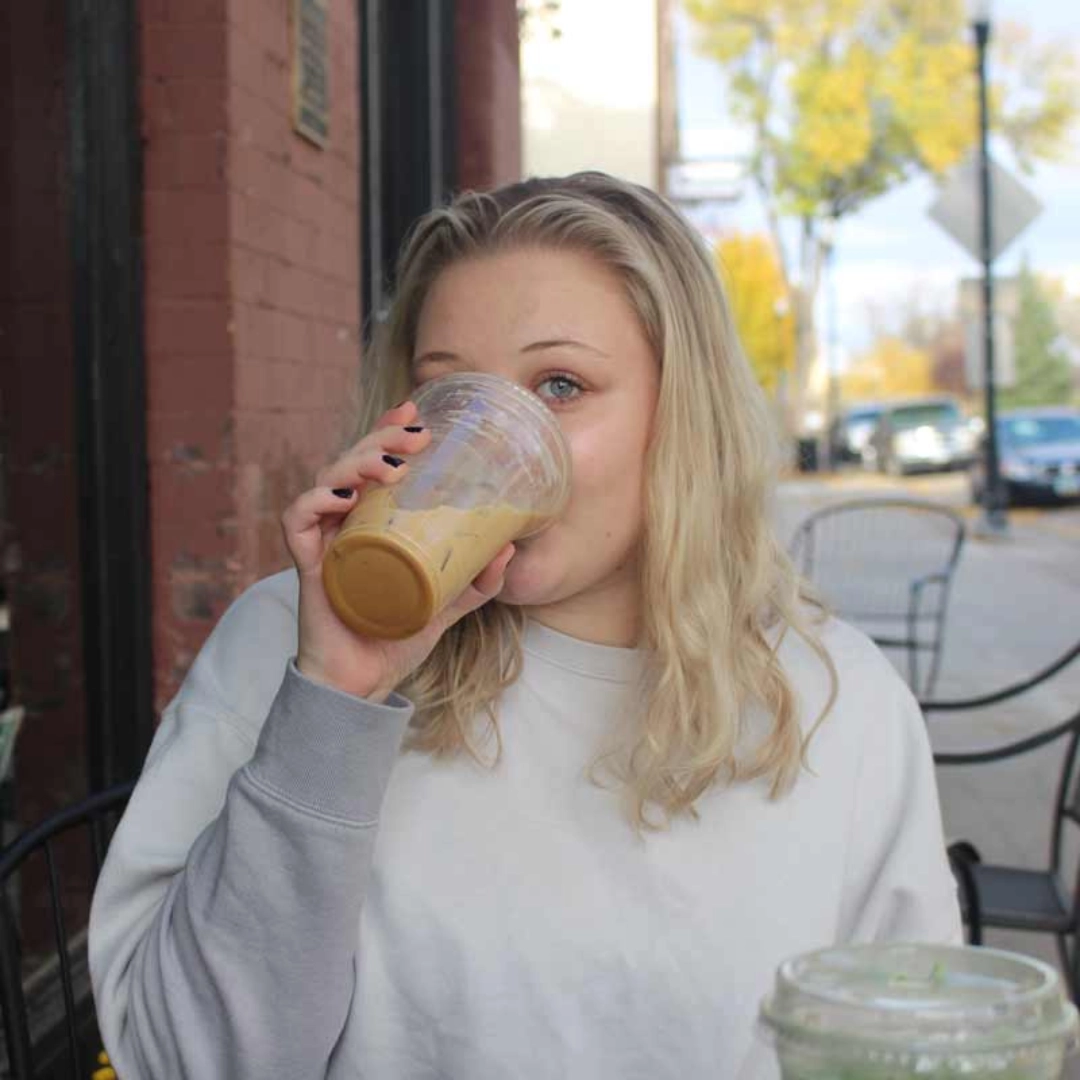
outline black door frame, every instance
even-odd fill
[[[142,209],[142,170],[137,99],[138,74],[135,0],[67,0],[70,228],[73,263],[73,308],[82,611],[89,787],[93,792],[138,774],[153,733],[152,632],[141,227]]]
[[[455,188],[457,176],[457,141],[455,95],[455,0],[360,0],[358,10],[360,28],[358,73],[361,108],[361,304],[367,324],[382,317],[392,281],[395,257],[412,223],[428,209],[445,201]]]

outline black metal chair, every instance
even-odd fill
[[[1073,999],[1080,1002],[1080,949],[1077,936],[1080,929],[1080,869],[1072,881],[1066,879],[1064,843],[1067,823],[1080,824],[1080,778],[1076,772],[1080,747],[1080,710],[1068,719],[1035,734],[986,750],[967,752],[938,752],[933,759],[940,766],[966,766],[991,763],[1026,754],[1060,740],[1065,744],[1054,803],[1048,868],[1033,869],[984,863],[976,846],[966,840],[953,841],[948,848],[950,863],[957,880],[970,944],[982,945],[985,927],[1054,934],[1065,980]],[[1080,641],[1050,665],[1031,677],[997,692],[970,699],[921,703],[924,713],[964,711],[983,708],[1009,701],[1045,682],[1080,658]]]
[[[939,504],[904,498],[863,498],[832,505],[811,514],[797,527],[790,550],[796,565],[837,615],[858,624],[883,648],[905,650],[909,683],[917,697],[929,697],[939,675],[950,589],[967,531],[960,515]],[[920,655],[930,654],[924,673]]]
[[[98,1044],[84,1045],[80,1029],[90,1027],[90,1037],[96,1040],[96,1024],[85,1021],[94,1017],[85,967],[83,927],[73,937],[66,922],[57,847],[73,830],[88,829],[92,880],[79,883],[91,888],[99,873],[113,828],[130,796],[135,782],[125,782],[68,806],[23,833],[0,852],[0,1000],[9,1074],[15,1080],[40,1080],[44,1076],[87,1080],[93,1070]],[[24,937],[9,888],[16,876],[38,855],[44,862],[56,977],[60,983],[61,1013],[57,1024],[48,1018],[45,1031],[34,1031],[23,976]],[[48,1056],[53,1059],[45,1063],[35,1058]],[[64,1064],[63,1043],[68,1061]]]

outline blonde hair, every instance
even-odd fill
[[[769,501],[779,462],[767,402],[740,348],[721,286],[707,250],[667,202],[646,189],[594,172],[556,179],[533,179],[488,193],[466,193],[423,217],[412,231],[400,258],[395,299],[375,333],[365,366],[363,431],[391,404],[411,393],[410,366],[421,307],[437,275],[458,260],[530,246],[591,253],[621,278],[661,369],[660,389],[646,466],[643,553],[643,637],[647,657],[640,719],[621,744],[593,765],[593,780],[603,763],[621,784],[631,822],[638,828],[659,828],[677,815],[695,815],[694,804],[713,784],[766,778],[773,798],[790,789],[805,761],[806,743],[836,698],[836,669],[812,628],[815,604],[768,525]],[[453,626],[403,689],[418,705],[409,746],[438,756],[468,752],[483,761],[482,745],[495,738],[494,764],[501,751],[497,701],[521,673],[524,615],[494,600]],[[804,740],[795,693],[778,659],[779,646],[789,628],[805,639],[829,671],[830,699]],[[768,732],[747,755],[742,746],[746,709],[753,704],[772,717]]]

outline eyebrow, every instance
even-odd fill
[[[601,356],[607,357],[609,354],[594,346],[574,339],[566,338],[558,338],[534,342],[524,347],[520,352],[529,353],[559,347],[571,347],[585,350]]]
[[[591,352],[599,356],[608,357],[609,354],[594,346],[571,338],[559,338],[542,340],[530,343],[518,351],[523,354],[538,352],[554,348],[567,347],[580,349]],[[447,351],[433,350],[416,357],[412,361],[413,368],[418,367],[426,363],[449,362],[460,362],[462,357],[455,353]]]

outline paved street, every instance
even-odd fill
[[[970,535],[963,551],[954,584],[942,669],[935,698],[965,697],[1003,687],[1045,666],[1080,637],[1080,506],[1010,511],[1012,534],[1007,540],[980,540]],[[1046,867],[1052,806],[1064,742],[1060,741],[1025,757],[989,766],[938,768],[947,836],[972,839],[987,861],[1034,867]],[[1015,705],[966,714],[940,714],[931,720],[931,736],[936,750],[992,746],[1063,720],[1080,708],[1080,662]],[[776,513],[781,536],[787,542],[799,521],[813,509],[854,496],[908,494],[952,505],[975,523],[975,515],[967,506],[966,480],[955,474],[893,480],[854,472],[833,477],[799,476],[783,484]],[[987,942],[1054,960],[1053,941],[1041,935],[992,933]],[[1078,830],[1072,849],[1080,853],[1080,834]]]

